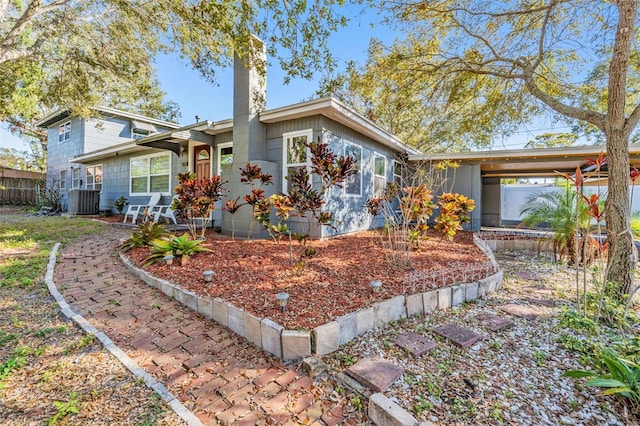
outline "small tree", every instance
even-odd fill
[[[253,188],[251,192],[243,197],[244,203],[240,203],[240,197],[225,202],[224,209],[231,214],[232,226],[232,240],[235,236],[235,214],[243,205],[252,205],[254,218],[260,222],[263,215],[261,206],[264,202],[265,198],[263,186],[273,184],[273,180],[272,175],[263,173],[261,168],[257,165],[248,162],[244,168],[240,168],[241,174],[241,183],[252,186],[258,181],[258,188]],[[270,206],[266,211],[267,217],[270,212]],[[249,237],[252,233],[250,229]],[[253,221],[251,225],[253,226]]]
[[[307,244],[314,226],[323,226],[334,227],[335,218],[333,213],[324,211],[327,191],[334,187],[342,188],[342,185],[348,177],[356,173],[355,164],[355,158],[348,156],[339,156],[330,149],[327,143],[318,141],[306,144],[311,156],[311,175],[305,167],[300,168],[286,178],[289,183],[289,188],[286,194],[275,194],[268,198],[259,198],[254,205],[254,216],[270,233],[276,240],[285,235],[292,235],[300,244],[302,248],[297,265],[300,269],[304,267],[306,258],[312,257],[315,253],[315,249]],[[292,233],[285,221],[292,217],[298,219],[298,232]],[[275,224],[271,221],[271,208],[274,208],[277,220]],[[320,183],[316,186],[312,185],[312,179],[314,175],[320,178]]]
[[[121,214],[122,216],[125,207],[129,204],[127,200],[124,196],[120,196],[113,204],[114,206],[117,210],[120,216]]]
[[[224,189],[223,188],[220,176],[211,176],[213,177],[197,180],[195,174],[189,172],[177,175],[179,185],[176,186],[175,193],[179,196],[173,200],[171,207],[176,212],[177,216],[185,220],[189,228],[189,231],[194,239],[204,239],[206,229],[210,220],[211,213],[215,210],[215,204],[220,198]],[[199,221],[201,225],[201,232],[198,236],[197,227]]]

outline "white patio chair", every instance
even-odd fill
[[[165,208],[158,209],[155,213],[155,221],[159,223],[161,219],[165,219],[168,223],[172,223],[177,226],[177,219],[175,214],[175,210],[172,209],[171,206],[176,198],[178,198],[178,195],[174,195],[172,199],[172,203],[167,206],[162,206]]]
[[[123,223],[127,223],[127,217],[131,216],[131,223],[136,224],[139,214],[144,212],[145,209],[151,209],[158,205],[161,198],[161,193],[153,193],[150,198],[148,204],[142,205],[129,205],[127,210],[124,216]]]

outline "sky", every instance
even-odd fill
[[[167,99],[175,102],[179,105],[182,116],[179,120],[180,124],[186,125],[194,123],[196,114],[203,120],[217,121],[232,118],[233,87],[232,83],[233,71],[231,67],[220,69],[217,74],[217,84],[213,84],[202,79],[199,74],[175,56],[162,55],[156,59],[157,75]],[[366,60],[368,44],[371,36],[390,44],[398,34],[380,24],[380,18],[372,12],[368,12],[360,6],[351,6],[351,20],[347,28],[341,29],[330,37],[329,46],[332,53],[339,61],[338,66],[344,68],[350,59],[362,64]],[[284,74],[276,61],[271,61],[267,71],[267,109],[275,108],[297,103],[312,97],[317,89],[322,74],[317,72],[314,80],[295,79],[287,85],[283,84]],[[495,141],[494,149],[509,149],[520,148],[538,132],[531,128],[523,127],[513,136],[507,139]],[[0,147],[15,148],[25,151],[26,145],[20,138],[9,133],[4,123],[0,123]],[[549,123],[536,123],[534,128],[545,129],[555,127],[555,131],[569,131]]]

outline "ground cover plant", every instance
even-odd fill
[[[56,305],[44,285],[44,274],[50,252],[55,242],[65,243],[76,237],[98,234],[106,229],[103,224],[83,219],[54,217],[39,218],[26,216],[21,212],[2,210],[0,215],[0,421],[4,424],[66,424],[70,425],[101,424],[149,424],[172,425],[181,423],[180,419],[146,386],[138,381],[90,335],[85,333],[71,323],[61,319]]]

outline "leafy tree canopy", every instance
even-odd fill
[[[537,135],[534,139],[527,142],[524,147],[529,149],[534,148],[546,148],[569,147],[574,145],[578,138],[577,134],[571,133],[542,133],[544,134]]]
[[[512,89],[513,82],[502,81],[492,76],[465,72],[453,74],[442,67],[442,61],[434,58],[439,46],[438,39],[428,35],[414,34],[403,40],[397,40],[391,47],[385,47],[377,40],[371,40],[368,59],[362,67],[350,62],[346,72],[324,81],[319,94],[336,96],[348,105],[399,137],[404,142],[424,152],[454,152],[489,147],[497,134],[503,136],[515,131],[522,119],[535,114],[540,106],[523,101],[523,93]],[[425,63],[426,58],[431,58],[431,64]]]
[[[304,0],[296,0],[283,3],[271,0],[245,1],[225,0],[213,2],[202,0],[183,1],[165,0],[136,1],[88,0],[0,0],[0,120],[9,122],[12,130],[44,140],[44,135],[33,126],[35,120],[60,107],[70,108],[75,115],[86,116],[91,114],[90,105],[101,104],[170,120],[178,117],[177,105],[165,102],[153,70],[153,59],[158,52],[175,52],[211,81],[215,80],[215,67],[228,65],[235,51],[243,58],[251,55],[252,33],[265,41],[269,52],[291,76],[309,77],[320,67],[331,67],[332,60],[325,46],[328,34],[347,22],[336,8],[343,0],[326,0],[308,3]],[[284,49],[276,51],[278,45]]]

